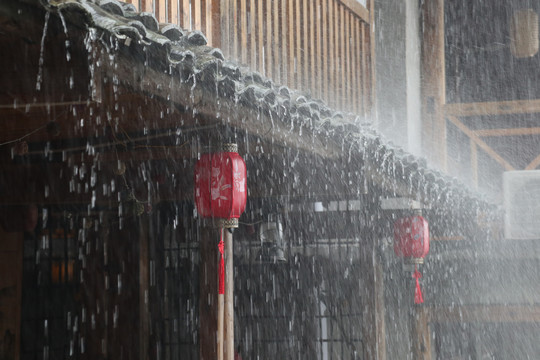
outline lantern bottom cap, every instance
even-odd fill
[[[404,261],[408,264],[424,264],[424,258],[408,258]]]
[[[239,226],[239,221],[237,218],[233,218],[231,219],[217,219],[216,222],[217,227],[230,228],[238,228]]]

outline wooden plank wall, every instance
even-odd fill
[[[313,97],[322,99],[332,107],[367,115],[372,105],[372,53],[370,24],[372,17],[368,8],[363,7],[357,0],[129,0],[141,11],[154,12],[159,21],[174,23],[186,29],[204,31],[211,46],[220,47],[227,57],[246,65],[281,84],[310,93]]]

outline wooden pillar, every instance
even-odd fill
[[[218,249],[219,233],[214,229],[202,228],[200,236],[200,257],[201,255],[199,282],[200,287],[199,292],[199,306],[200,328],[199,338],[200,350],[200,360],[215,360],[217,357],[217,303],[218,278]]]
[[[444,19],[444,0],[431,0],[422,3],[422,33],[422,43],[421,47],[422,59],[421,69],[422,77],[422,85],[423,149],[423,153],[427,155],[429,159],[439,165],[442,169],[446,170],[446,121],[444,115],[444,106],[446,101],[445,84],[445,62]]]
[[[428,309],[424,307],[420,306],[416,306],[414,310],[414,314],[412,330],[413,348],[414,359],[421,360],[431,360],[431,335],[429,322]]]
[[[211,40],[208,45],[215,47],[220,48],[222,47],[222,37],[221,39],[222,34],[221,29],[222,29],[221,6],[221,1],[217,0],[212,0],[209,4],[211,20],[209,25],[211,34]]]
[[[148,226],[149,216],[141,216],[139,222],[139,352],[141,360],[145,360],[149,359],[149,355],[150,323],[148,306],[149,288],[149,237]]]
[[[363,359],[372,360],[386,360],[385,326],[384,305],[384,294],[383,269],[376,253],[374,241],[370,239],[370,244],[364,247],[362,256],[364,265],[362,271],[365,277],[365,285],[366,291],[364,295],[362,330],[363,335],[364,349]]]
[[[0,359],[20,359],[21,323],[22,285],[23,237],[23,232],[14,232],[6,233],[0,225],[0,291],[0,314],[2,314],[2,318],[0,318],[0,333],[2,337],[3,344],[0,348]]]
[[[376,99],[376,64],[375,41],[375,0],[369,0],[368,5],[370,22],[368,27],[369,31],[369,38],[362,41],[367,41],[366,46],[369,46],[369,56],[367,64],[366,75],[370,77],[367,81],[369,85],[369,89],[365,92],[364,97],[367,97],[366,106],[364,110],[367,116],[371,116],[376,108],[377,104]]]

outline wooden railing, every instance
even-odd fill
[[[203,31],[208,38],[211,46],[220,47],[228,58],[234,59],[281,84],[310,93],[313,97],[323,99],[329,106],[362,114],[369,114],[373,102],[372,49],[372,17],[370,0],[367,9],[356,0],[128,0],[135,4],[140,11],[154,12],[160,22],[170,22],[191,30],[195,29]]]

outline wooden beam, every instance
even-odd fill
[[[444,111],[446,115],[461,116],[471,116],[494,115],[517,114],[521,114],[540,113],[540,99],[535,99],[533,100],[520,100],[510,101],[488,102],[466,103],[445,104]]]
[[[529,163],[525,169],[526,170],[533,170],[540,166],[540,155],[539,155],[530,163]]]
[[[448,120],[472,140],[476,143],[476,145],[486,152],[490,156],[496,161],[500,164],[508,171],[515,170],[515,168],[507,161],[494,150],[486,143],[481,139],[471,130],[466,126],[456,117],[447,115]]]
[[[498,129],[494,129],[474,130],[474,132],[477,136],[484,137],[489,137],[512,136],[535,135],[540,135],[540,127],[533,127],[531,128],[516,128]]]
[[[429,322],[433,323],[450,322],[482,322],[505,323],[540,323],[540,306],[535,305],[467,305],[465,306],[432,306],[425,309]]]
[[[371,22],[371,18],[370,11],[360,4],[358,0],[338,0],[346,7],[365,22],[365,23],[370,24]]]

